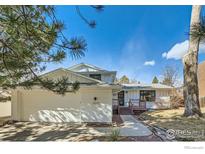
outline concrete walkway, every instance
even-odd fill
[[[130,136],[134,137],[143,136],[147,136],[152,135],[152,132],[143,124],[131,115],[120,115],[122,120],[123,120],[123,124],[122,124],[123,126],[118,127],[114,129],[119,129],[120,133],[120,136],[124,136],[128,137]],[[103,127],[97,127],[99,128],[94,128],[101,133],[106,134],[110,134],[112,130],[111,128]]]
[[[131,115],[121,115],[121,119],[123,120],[123,125],[121,129],[120,127],[120,134],[123,136],[147,136],[152,135],[152,133],[147,127]]]

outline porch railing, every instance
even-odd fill
[[[146,101],[144,101],[137,99],[129,99],[129,107],[131,107],[137,109],[145,109],[146,107]]]
[[[130,108],[131,112],[134,113],[134,110],[146,110],[146,101],[144,101],[137,99],[129,99],[129,104],[128,108]],[[114,110],[118,112],[118,113],[120,112],[120,108],[119,101],[118,99],[114,99],[112,100],[113,110]]]
[[[200,100],[200,105],[201,107],[205,107],[205,97],[201,97]]]

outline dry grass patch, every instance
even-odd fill
[[[144,113],[140,115],[140,118],[144,120],[143,121],[149,124],[167,129],[172,129],[176,131],[184,131],[184,134],[190,133],[190,132],[195,135],[187,135],[185,138],[193,140],[205,141],[205,106],[204,108],[203,106],[202,111],[204,117],[201,118],[197,117],[190,117],[192,118],[183,117],[184,108],[174,109],[167,110],[163,110],[149,111]],[[180,136],[180,138],[184,138],[182,137]]]

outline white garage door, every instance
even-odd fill
[[[81,97],[79,92],[75,93],[69,93],[64,96],[58,95],[51,92],[46,91],[42,90],[28,90],[22,92],[22,100],[20,105],[21,115],[21,120],[28,121],[33,121],[54,122],[80,122],[80,110],[79,106],[80,106]]]
[[[23,121],[30,121],[53,122],[108,122],[112,122],[112,89],[85,88],[81,88],[78,92],[74,93],[68,93],[64,96],[55,94],[52,92],[37,89],[29,90],[21,90],[13,92],[12,107],[12,116],[14,120]]]

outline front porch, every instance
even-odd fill
[[[124,115],[138,115],[146,111],[147,111],[146,105],[146,101],[141,101],[137,99],[130,99],[129,101],[129,105],[127,106],[123,106],[120,104],[120,100],[116,99],[113,99],[112,103],[113,107],[112,106],[113,112],[113,114]]]

